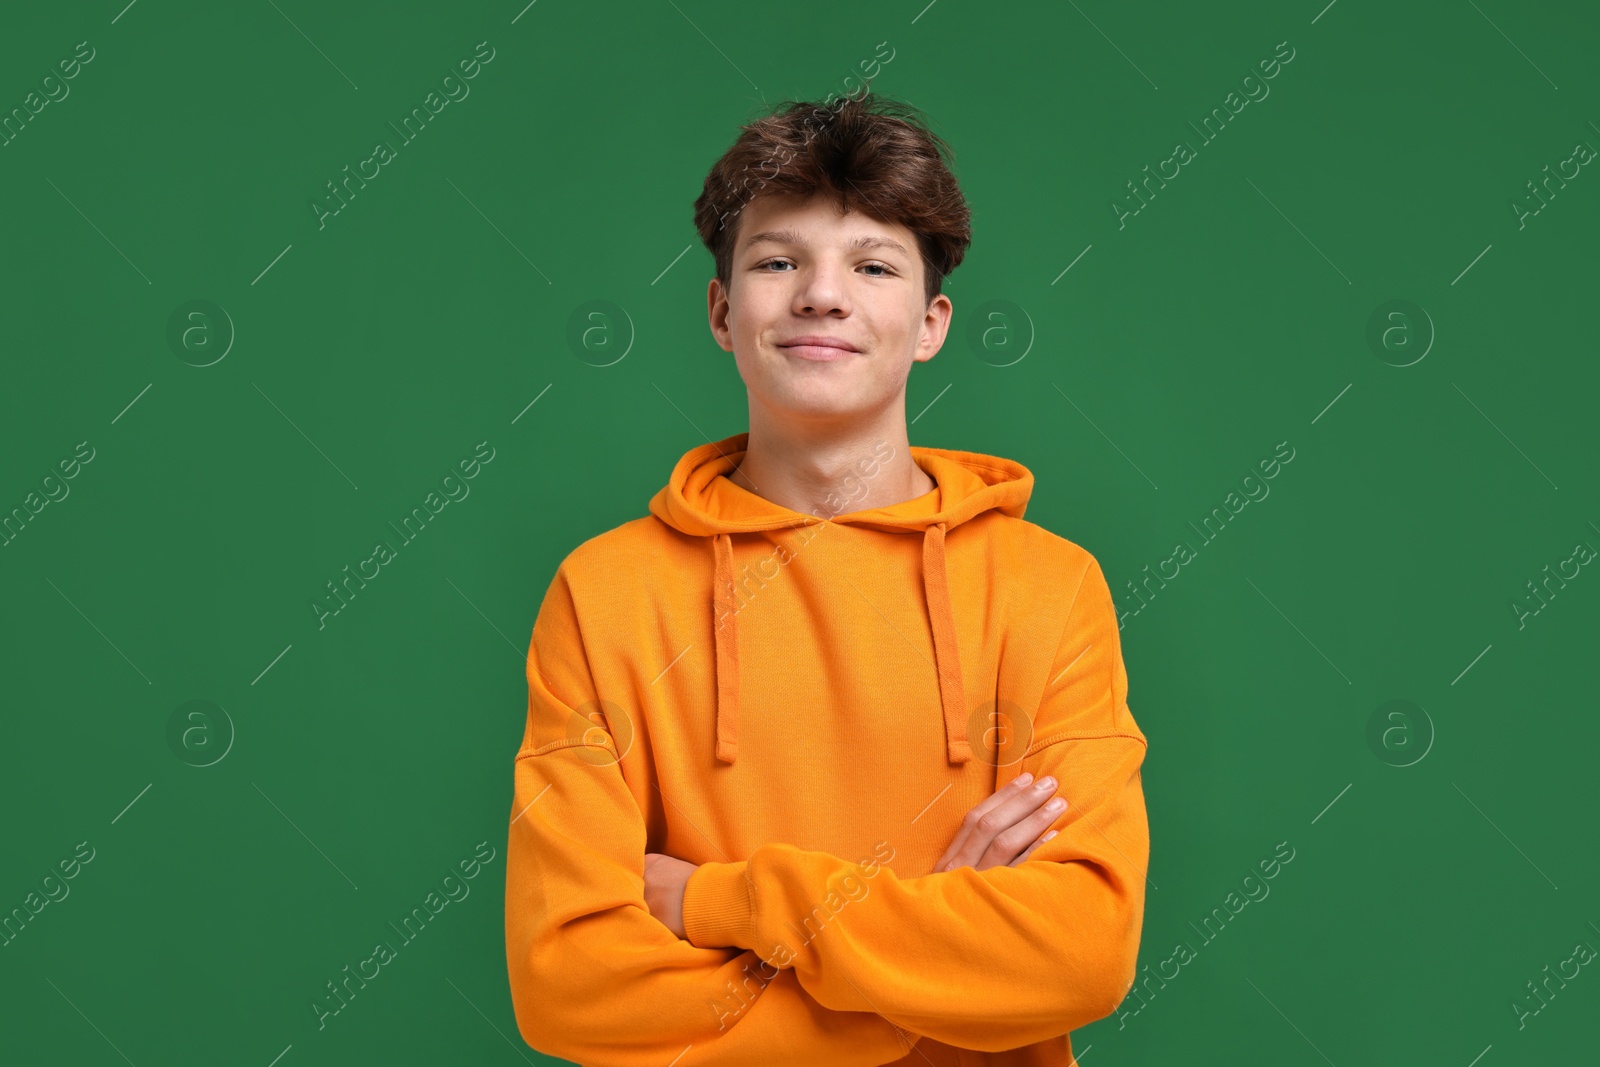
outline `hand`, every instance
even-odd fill
[[[1050,800],[1057,784],[1049,776],[1033,785],[1031,774],[1025,774],[971,809],[966,815],[951,845],[934,868],[935,873],[966,865],[982,870],[1001,865],[1018,866],[1040,845],[1056,835],[1056,831],[1037,836],[1067,809],[1065,798]]]
[[[683,902],[686,883],[699,866],[665,854],[647,853],[644,858],[645,898],[651,914],[678,937],[687,940],[683,922]]]

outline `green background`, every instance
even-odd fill
[[[1544,1064],[1593,1055],[1600,980],[1590,965],[1520,1027],[1512,1002],[1583,941],[1600,948],[1594,717],[1600,582],[1587,567],[1519,627],[1514,598],[1600,534],[1595,439],[1594,249],[1600,186],[1591,164],[1520,225],[1514,206],[1581,141],[1600,147],[1595,12],[1574,3],[1228,4],[731,3],[230,3],[101,0],[8,8],[0,22],[0,110],[10,112],[85,39],[96,56],[0,153],[4,225],[0,509],[10,514],[85,440],[95,457],[0,550],[5,626],[2,911],[18,907],[82,840],[95,856],[0,953],[5,1059],[80,1064],[537,1063],[511,1016],[503,946],[504,848],[530,626],[557,563],[582,540],[639,515],[684,450],[747,428],[744,388],[704,321],[711,262],[690,221],[705,172],[745,123],[783,100],[851,91],[862,62],[893,51],[872,87],[922,108],[953,147],[975,226],[971,254],[946,285],[957,315],[945,349],[908,382],[911,443],[1006,455],[1037,475],[1029,519],[1092,550],[1124,611],[1140,605],[1126,584],[1186,540],[1198,553],[1122,630],[1132,709],[1146,735],[1152,858],[1141,962],[1154,967],[1185,939],[1197,955],[1138,1012],[1075,1033],[1089,1064]],[[485,840],[496,852],[472,886],[320,1032],[308,1004]],[[483,41],[496,51],[469,87],[320,230],[311,203]],[[484,440],[496,458],[322,629],[310,604]],[[1281,441],[1296,456],[1211,544],[1191,531]],[[1192,931],[1282,841],[1296,857],[1210,944]],[[1191,129],[1285,40],[1295,56],[1209,145]],[[1197,154],[1139,213],[1119,222],[1111,204],[1183,139]],[[168,321],[196,299],[226,312],[174,347]],[[615,306],[589,349],[568,342],[576,316],[597,299]],[[1368,322],[1396,299],[1422,308],[1374,348]],[[1422,709],[1376,744],[1368,724],[1393,699]],[[184,741],[169,727],[197,699],[221,709]],[[972,344],[974,321],[1004,327]]]

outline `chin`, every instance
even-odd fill
[[[811,391],[785,391],[773,406],[796,417],[812,419],[865,419],[875,407],[858,395],[820,389]]]

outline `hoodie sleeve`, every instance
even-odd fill
[[[647,835],[639,797],[651,786],[627,780],[618,759],[632,741],[621,721],[610,723],[590,672],[565,568],[557,571],[535,622],[526,668],[530,700],[524,738],[514,761],[514,794],[507,852],[506,947],[511,996],[518,1029],[526,1042],[539,1052],[588,1065],[662,1067],[690,1050],[694,1064],[877,1065],[900,1059],[918,1041],[875,1014],[823,1007],[799,984],[797,972],[768,967],[751,951],[693,946],[650,915],[644,896],[643,867]]]
[[[829,854],[776,843],[759,847],[743,862],[701,864],[685,888],[684,923],[690,944],[746,946],[771,959],[779,945],[789,946],[801,986],[829,1009],[877,1012],[900,1027],[960,1048],[998,1052],[1064,1034],[1112,1013],[1132,985],[1141,930],[1149,843],[1140,771],[1147,743],[1126,706],[1127,683],[1114,608],[1101,568],[1090,556],[1067,615],[1029,746],[1015,774],[1054,775],[1069,806],[1051,826],[1060,832],[1020,865],[977,870],[971,866],[905,879],[884,867],[861,898],[843,907],[837,889],[856,866]],[[821,931],[799,946],[794,932],[818,911],[840,910]]]

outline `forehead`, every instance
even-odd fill
[[[915,234],[905,225],[875,218],[855,210],[840,212],[836,198],[818,194],[807,199],[791,196],[758,196],[741,213],[733,251],[737,257],[764,239],[797,244],[872,248],[879,253],[912,255],[916,245]]]

